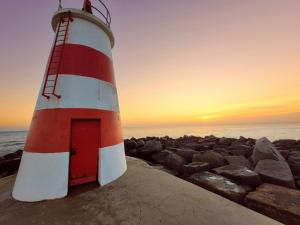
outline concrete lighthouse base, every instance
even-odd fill
[[[156,169],[137,159],[128,158],[128,170],[121,178],[112,183],[100,188],[84,185],[72,190],[70,195],[63,199],[54,200],[35,203],[24,203],[13,200],[11,196],[11,191],[15,177],[7,178],[0,180],[0,224],[21,225],[27,224],[34,225],[42,224],[47,225],[62,224],[67,225],[80,224],[131,225],[135,225],[139,224],[148,225],[172,225],[176,224],[193,225],[222,225],[226,224],[235,225],[270,225],[281,224],[275,221],[201,188]]]

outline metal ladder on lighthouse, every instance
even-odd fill
[[[56,97],[56,98],[60,99],[61,97],[60,95],[56,94],[56,89],[59,73],[60,75],[61,63],[66,43],[67,36],[70,23],[74,20],[72,18],[69,14],[69,16],[61,17],[59,23],[57,30],[56,35],[49,62],[46,74],[43,88],[42,95],[48,99],[52,96]]]

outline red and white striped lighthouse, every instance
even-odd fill
[[[89,0],[85,0],[84,6],[82,10],[66,8],[60,8],[53,17],[52,26],[56,34],[54,42],[31,124],[13,191],[13,197],[18,200],[31,202],[62,197],[67,195],[69,187],[85,183],[98,181],[100,185],[104,185],[120,177],[126,170],[126,163],[120,118],[117,91],[114,76],[111,50],[114,44],[114,38],[110,28],[110,15],[106,7],[100,10],[93,6]],[[92,8],[100,15],[104,18],[99,18],[92,14]]]

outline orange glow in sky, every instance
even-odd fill
[[[143,1],[124,0],[108,2],[113,18],[112,29],[116,39],[116,45],[113,50],[115,70],[122,117],[124,126],[134,126],[176,124],[219,124],[300,122],[300,2],[291,0],[282,1],[278,0],[233,0],[181,1],[177,0],[155,1]],[[1,81],[0,96],[0,129],[28,128],[48,55],[53,35],[50,25],[51,16],[57,6],[50,0],[47,6],[41,1],[30,0],[17,4],[25,4],[20,13],[13,14],[13,4],[1,13],[0,25],[7,28],[0,41],[1,48],[0,77]],[[37,10],[33,11],[29,3],[33,1]]]

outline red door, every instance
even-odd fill
[[[98,155],[100,144],[100,120],[72,120],[71,129],[71,149],[70,156],[70,185],[72,186],[81,184],[91,182],[97,181],[98,167]]]

